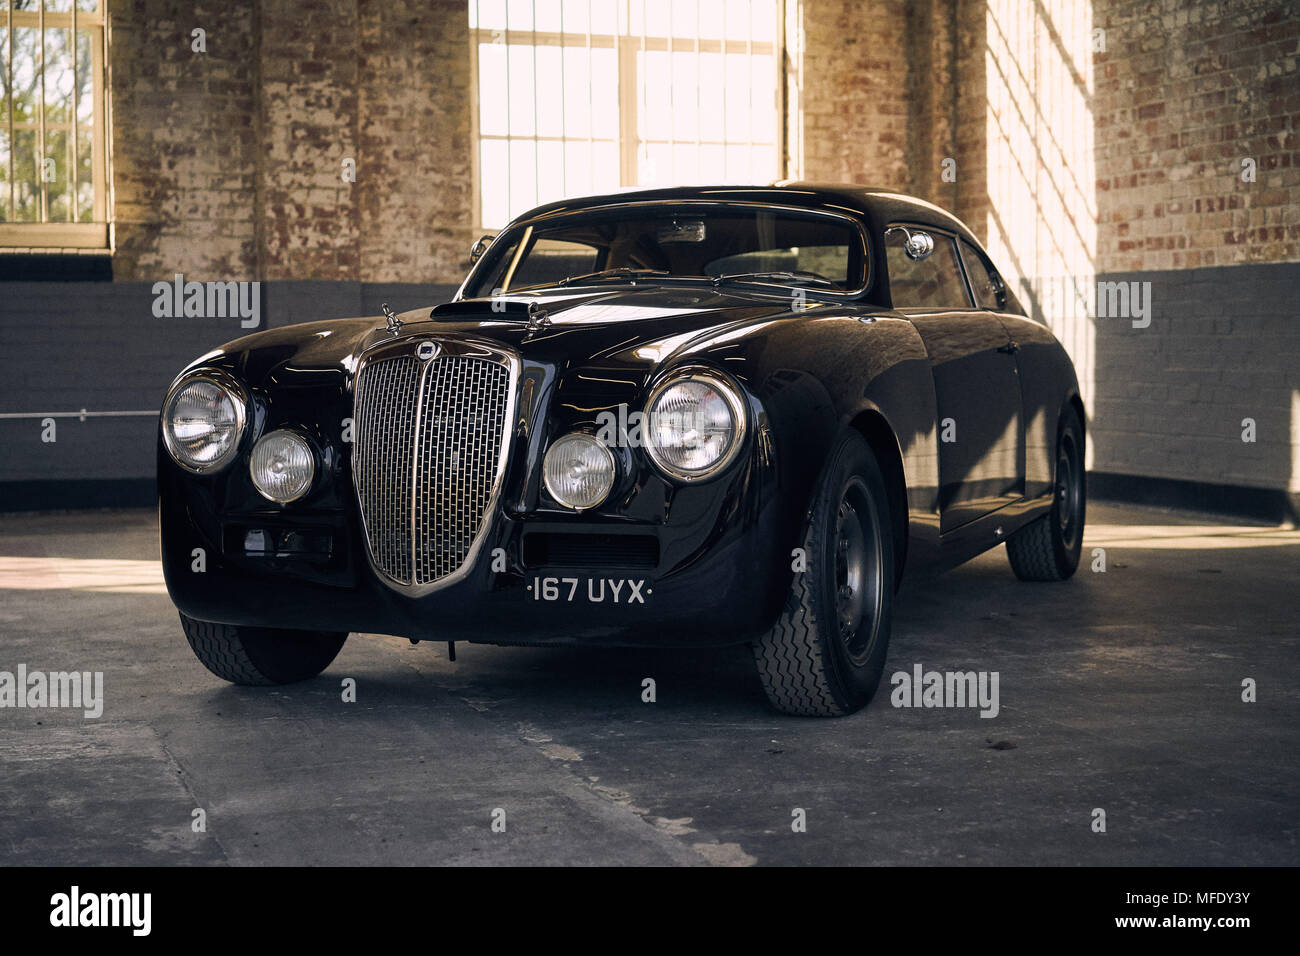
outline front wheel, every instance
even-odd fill
[[[233,684],[263,686],[293,683],[317,676],[334,660],[349,635],[345,632],[322,632],[237,626],[199,621],[181,613],[180,618],[187,639],[196,657],[213,674]]]
[[[1008,558],[1016,576],[1023,581],[1061,581],[1073,576],[1080,559],[1086,508],[1083,429],[1077,411],[1070,407],[1064,415],[1059,428],[1052,506],[1050,512],[1014,533],[1006,542]]]
[[[782,617],[753,647],[759,674],[768,699],[781,712],[807,716],[842,716],[858,710],[870,700],[880,682],[889,641],[895,576],[893,538],[884,479],[870,446],[854,431],[841,437],[828,460],[815,493],[802,549],[806,567],[797,566]]]

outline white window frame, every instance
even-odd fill
[[[77,31],[91,31],[92,87],[91,172],[93,197],[91,221],[51,221],[48,217],[48,187],[42,182],[40,222],[0,221],[0,249],[45,252],[61,249],[82,250],[109,248],[109,211],[108,80],[108,32],[106,0],[97,0],[95,12],[78,10],[75,0],[70,11],[47,11],[42,0],[36,10],[15,10],[12,3],[6,3],[0,21],[7,27],[5,61],[6,69],[12,69],[14,27],[35,28],[42,32],[42,72],[44,68],[44,36],[47,29],[72,30],[74,74],[77,68]],[[72,157],[69,167],[73,180],[70,185],[70,211],[76,208],[75,198],[79,184],[76,148],[80,135],[77,120],[77,83],[74,76],[72,118],[70,126]],[[10,108],[7,112],[9,151],[8,185],[10,210],[14,210],[14,131],[13,114]],[[36,127],[39,157],[45,154],[45,134],[48,128],[43,101]],[[54,124],[59,129],[70,124]]]
[[[767,145],[766,141],[693,139],[641,140],[638,133],[641,99],[638,95],[637,54],[668,50],[671,43],[672,52],[772,54],[774,67],[775,152],[778,178],[785,177],[789,159],[785,153],[785,125],[786,91],[785,50],[786,0],[775,0],[774,42],[747,40],[647,36],[644,31],[640,34],[627,33],[625,27],[630,21],[629,0],[617,0],[619,34],[603,34],[505,29],[498,31],[480,26],[469,29],[471,83],[475,104],[472,113],[473,222],[476,234],[502,229],[505,223],[487,227],[482,221],[482,142],[486,140],[549,142],[582,139],[568,136],[512,135],[507,124],[506,134],[479,134],[479,44],[492,41],[494,33],[500,32],[502,42],[536,47],[550,45],[617,50],[619,128],[617,140],[590,136],[591,124],[586,138],[589,144],[614,142],[619,153],[620,188],[636,187],[641,149],[650,145]],[[610,0],[590,0],[603,3]]]

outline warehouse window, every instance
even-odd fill
[[[608,191],[619,187],[700,183],[764,183],[780,177],[778,0],[469,0],[469,10],[477,95],[477,212],[482,226],[495,229],[533,205],[567,196]]]
[[[104,0],[0,0],[0,197],[0,247],[106,247],[107,193],[104,100]]]

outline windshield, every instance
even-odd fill
[[[689,280],[719,283],[772,283],[833,292],[857,291],[864,285],[862,237],[856,225],[846,217],[767,207],[656,204],[584,211],[513,228],[496,242],[465,290],[466,298],[554,286],[573,287],[611,282]]]

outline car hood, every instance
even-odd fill
[[[699,348],[724,335],[733,335],[741,328],[793,316],[794,300],[790,294],[726,290],[694,286],[639,285],[593,290],[548,290],[541,293],[452,302],[434,309],[430,320],[410,327],[417,334],[451,332],[487,337],[510,347],[526,358],[567,363],[644,360],[666,362],[681,352]]]
[[[642,381],[657,368],[678,361],[709,356],[720,363],[766,326],[787,320],[876,310],[811,299],[797,302],[793,292],[716,289],[708,286],[626,284],[614,287],[576,290],[557,289],[488,299],[462,300],[403,313],[397,338],[457,336],[489,340],[514,350],[524,361],[552,366],[560,377],[580,368],[639,370]],[[254,387],[293,379],[298,385],[341,374],[350,378],[366,348],[394,339],[381,316],[312,322],[267,330],[238,339],[195,360],[188,368],[224,364]]]

